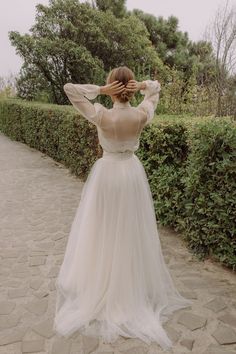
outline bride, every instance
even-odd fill
[[[159,100],[160,84],[157,80],[136,81],[133,72],[125,66],[113,69],[108,75],[106,85],[79,84],[65,83],[64,89],[72,105],[90,122],[96,126],[99,142],[103,150],[103,155],[94,162],[83,188],[81,198],[72,224],[63,261],[56,282],[56,305],[54,323],[54,329],[59,335],[68,336],[78,330],[83,335],[101,337],[105,343],[112,343],[120,336],[140,339],[146,343],[157,342],[164,350],[172,347],[173,345],[162,325],[175,310],[189,306],[193,303],[181,295],[176,288],[164,260],[156,222],[153,200],[144,167],[135,153],[139,146],[139,141],[142,130],[152,121]],[[114,106],[110,110],[98,103],[89,102],[100,94],[110,95]],[[139,89],[144,98],[137,107],[133,107],[129,102]]]

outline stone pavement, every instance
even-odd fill
[[[69,170],[44,154],[21,143],[13,141],[4,135],[0,134],[0,287],[0,354],[19,354],[23,353],[54,354],[158,354],[163,352],[156,343],[148,345],[137,339],[126,339],[121,337],[113,344],[104,344],[101,340],[82,336],[75,332],[67,341],[53,332],[52,327],[55,305],[55,279],[62,261],[69,231],[78,205],[83,184],[78,178],[70,174]],[[182,354],[188,353],[203,354],[236,354],[236,278],[234,273],[211,261],[200,262],[188,251],[179,235],[169,229],[158,226],[164,255],[176,286],[183,295],[193,300],[193,306],[176,311],[168,322],[163,324],[175,346],[167,353]]]

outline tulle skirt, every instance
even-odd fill
[[[120,336],[131,338],[138,338],[146,343],[157,342],[164,350],[173,347],[172,343],[162,325],[175,310],[193,305],[192,301],[183,297],[175,287],[164,260],[158,233],[152,197],[146,173],[140,160],[132,151],[111,153],[104,151],[102,157],[95,161],[83,187],[80,202],[71,228],[63,261],[56,282],[56,307],[54,321],[54,331],[63,336],[69,336],[76,331],[84,335],[90,336],[101,337],[105,343],[112,343]]]

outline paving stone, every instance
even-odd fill
[[[50,278],[53,278],[57,276],[59,271],[59,267],[55,267],[55,266],[51,268],[48,274],[49,279]]]
[[[6,301],[1,301],[0,304],[0,315],[6,315],[11,313],[14,309],[16,305],[14,302]]]
[[[169,265],[170,270],[171,269],[178,270],[183,271],[181,270],[186,269],[186,263],[182,262],[178,262],[180,263],[174,263]],[[170,251],[171,253],[169,254],[172,254],[172,252]]]
[[[1,256],[5,259],[6,258],[17,258],[19,255],[19,251],[15,250],[11,249],[13,250],[9,250],[5,249]]]
[[[66,340],[59,338],[53,342],[51,354],[70,354],[71,344],[72,343],[68,340]]]
[[[32,250],[30,256],[31,257],[47,256],[49,255],[49,251],[47,250],[40,250],[36,249],[38,250]]]
[[[184,325],[187,328],[191,330],[194,330],[202,327],[206,324],[207,320],[207,318],[188,312],[183,312],[179,317],[177,322]]]
[[[218,318],[218,319],[231,326],[236,327],[236,316],[233,315],[229,313],[223,315],[219,317]]]
[[[0,329],[6,329],[11,328],[16,326],[20,320],[20,316],[19,314],[15,315],[11,314],[13,315],[1,315],[0,318]]]
[[[56,290],[55,283],[55,281],[51,280],[48,285],[49,290],[52,291]]]
[[[218,343],[223,344],[232,344],[236,343],[236,333],[231,327],[225,326],[220,324],[217,328],[212,334],[212,336],[216,339]]]
[[[19,329],[10,330],[12,331],[8,334],[4,335],[2,334],[0,338],[0,347],[1,345],[5,345],[12,344],[13,343],[22,341],[22,339],[24,336],[27,330],[27,328],[17,328]]]
[[[44,351],[45,347],[45,340],[43,339],[39,339],[37,340],[23,341],[21,347],[22,353],[31,353],[40,352]]]
[[[196,299],[198,298],[196,292],[192,291],[182,291],[180,292],[182,296],[188,299]]]
[[[37,235],[31,239],[33,239],[33,241],[38,241],[39,242],[40,241],[44,241],[42,240],[49,239],[47,238],[51,236],[44,234],[42,235]]]
[[[118,352],[124,354],[124,352],[131,349],[132,348],[137,348],[148,349],[146,343],[136,338],[129,338],[121,336],[119,336],[117,340],[113,343],[111,345],[111,350],[114,350],[116,354],[116,350],[118,350]]]
[[[41,242],[37,244],[36,243],[36,247],[38,247],[43,250],[47,250],[47,251],[52,248],[53,248],[53,247],[55,243],[56,242],[50,241],[48,242]]]
[[[222,346],[212,344],[207,348],[208,349],[201,354],[235,354],[235,351],[233,350],[231,350],[227,348],[223,348]]]
[[[31,267],[30,272],[31,270],[31,276],[38,276],[42,275],[41,271],[40,271],[39,267]]]
[[[189,339],[185,338],[186,339],[182,339],[180,342],[181,345],[185,347],[191,351],[193,347],[194,340],[193,339]]]
[[[70,354],[84,354],[84,352],[82,348],[82,346],[80,342],[72,342],[71,345]]]
[[[48,307],[48,299],[43,299],[39,300],[34,300],[29,303],[26,305],[25,306],[26,309],[31,312],[38,315],[43,315],[46,311]]]
[[[48,319],[44,321],[39,323],[33,327],[33,330],[40,335],[46,338],[50,338],[54,335],[53,326],[53,319]]]
[[[13,299],[26,296],[28,290],[26,289],[28,288],[21,288],[23,289],[17,288],[19,289],[9,289],[8,292],[8,297],[11,299]]]
[[[27,272],[28,270],[28,265],[24,264],[16,264],[16,265],[12,267],[12,271],[15,272]]]
[[[30,282],[30,287],[35,290],[38,290],[43,283],[43,280],[39,278],[35,279],[32,279]]]
[[[56,260],[55,264],[61,266],[62,262],[63,262],[63,258],[64,256],[60,259]]]
[[[52,236],[52,239],[55,241],[62,239],[66,238],[65,237],[65,235],[61,233],[56,233],[56,234]]]
[[[31,266],[35,266],[44,265],[46,261],[46,257],[44,256],[39,256],[35,257],[30,257],[30,261],[29,265]]]
[[[44,298],[48,296],[49,296],[49,294],[48,290],[41,290],[43,291],[35,292],[37,293],[33,294],[39,298]]]
[[[21,263],[26,263],[28,260],[28,256],[26,255],[22,255],[24,256],[20,256],[18,259],[18,262]]]
[[[83,336],[82,340],[83,346],[84,354],[89,354],[97,349],[99,344],[99,339],[97,338],[87,336]]]
[[[218,312],[226,308],[227,306],[223,300],[219,298],[216,298],[212,300],[204,305],[204,307],[205,307],[215,312]]]
[[[181,334],[172,327],[169,325],[168,324],[165,328],[167,332],[168,337],[170,338],[173,343],[177,342],[179,339],[181,335]]]
[[[54,254],[52,255],[64,255],[64,252],[66,251],[62,250],[56,250],[54,249],[52,253]]]
[[[30,276],[30,271],[26,271],[28,272],[16,272],[14,273],[14,277],[19,278],[25,279],[26,278]]]
[[[187,279],[182,279],[183,284],[189,288],[194,289],[208,288],[209,287],[209,283],[205,280],[200,278],[193,278],[195,277]]]
[[[127,350],[120,352],[123,354],[146,354],[148,350],[148,348],[147,347],[143,347],[137,346],[138,347],[133,347]],[[105,352],[98,352],[101,354],[105,354]],[[113,353],[112,351],[111,353]]]
[[[8,281],[4,283],[4,286],[8,287],[17,288],[21,286],[21,282],[16,280],[11,279],[13,280],[8,280]]]

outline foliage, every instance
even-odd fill
[[[96,134],[96,130],[92,124],[83,119],[78,119],[78,115],[73,108],[62,106],[23,101],[18,99],[11,99],[7,100],[0,100],[0,130],[5,134],[9,136],[13,139],[24,143],[45,153],[57,161],[64,163],[70,170],[70,171],[84,179],[99,150],[98,145],[98,140]]]
[[[9,38],[16,51],[23,58],[23,64],[17,80],[17,96],[24,99],[61,104],[69,103],[62,86],[67,82],[78,83],[92,83],[100,85],[104,85],[107,74],[114,67],[125,65],[133,69],[137,80],[152,79],[158,79],[162,85],[161,100],[157,112],[175,114],[188,113],[202,115],[214,114],[218,108],[216,79],[217,73],[214,51],[211,43],[203,40],[196,42],[190,41],[187,33],[178,30],[178,18],[171,16],[167,19],[148,14],[138,9],[127,11],[125,0],[94,0],[81,3],[77,0],[50,0],[48,7],[38,3],[35,23],[30,30],[30,34],[21,35],[17,30],[9,32]],[[221,104],[222,112],[226,115],[235,115],[235,77],[231,75],[226,79],[225,91],[221,93]],[[104,96],[99,98],[100,102],[110,107],[112,102]]]
[[[100,11],[111,11],[116,17],[120,18],[124,17],[127,13],[125,4],[126,2],[126,0],[95,0],[96,6]],[[95,7],[95,4],[94,5]]]
[[[185,211],[179,227],[184,230],[184,234],[191,248],[197,253],[204,257],[209,254],[213,256],[229,266],[236,267],[236,175],[236,126],[223,120],[217,119],[217,120],[197,124],[194,130],[191,131],[188,138],[190,147],[190,152],[183,181],[185,187],[184,191]]]
[[[207,117],[159,115],[143,130],[140,141],[140,148],[136,153],[142,162],[146,171],[154,201],[155,210],[158,221],[164,225],[170,225],[178,230],[181,230],[191,250],[202,258],[211,256],[235,270],[236,264],[235,208],[236,194],[236,155],[236,130],[235,123],[231,117],[221,118]],[[0,100],[0,130],[12,138],[23,142],[47,154],[56,160],[63,163],[75,174],[85,180],[94,161],[101,156],[102,151],[98,141],[96,127],[82,117],[71,107],[46,104],[25,102],[18,99]]]
[[[170,123],[167,121],[156,124],[152,124],[146,127],[142,134],[140,142],[140,148],[137,154],[142,161],[147,173],[152,193],[154,200],[154,204],[158,220],[164,225],[176,226],[176,222],[181,214],[183,206],[181,205],[180,198],[183,193],[184,185],[180,182],[184,171],[184,167],[188,154],[188,147],[186,141],[186,134],[187,130],[184,124],[176,122]]]
[[[148,14],[136,8],[133,12],[145,25],[149,33],[149,37],[159,56],[165,65],[183,74],[185,84],[194,72],[198,84],[207,84],[212,82],[215,72],[215,66],[213,48],[209,42],[203,41],[193,42],[189,40],[187,32],[182,32],[178,30],[179,21],[176,17],[172,16],[165,20],[162,16],[156,17],[154,15]]]
[[[21,35],[15,31],[10,31],[10,39],[17,52],[24,60],[24,64],[18,86],[19,97],[31,99],[44,87],[52,103],[63,104],[68,102],[62,87],[66,82],[83,83],[92,82],[98,84],[103,84],[107,73],[111,68],[121,65],[126,65],[136,71],[137,63],[142,66],[143,75],[153,75],[158,67],[159,74],[165,70],[162,63],[148,38],[148,31],[142,22],[134,15],[118,19],[110,10],[104,12],[92,7],[89,3],[80,3],[76,0],[51,0],[48,7],[41,4],[37,5],[37,11],[36,22],[30,30],[32,34]]]
[[[11,74],[6,77],[0,77],[0,99],[10,97],[14,97],[16,93],[16,76],[12,74]]]

